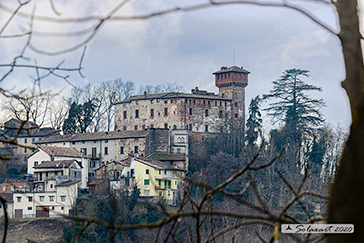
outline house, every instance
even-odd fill
[[[67,135],[57,135],[42,139],[35,144],[43,146],[71,147],[81,152],[90,159],[89,172],[89,177],[95,176],[95,171],[100,167],[102,162],[113,161],[121,161],[127,159],[129,154],[141,157],[145,157],[153,153],[179,153],[188,155],[188,131],[181,129],[172,130],[161,128],[163,129],[155,129],[132,131],[115,131],[91,133],[83,133]],[[188,158],[186,155],[186,168],[188,165]]]
[[[76,181],[80,182],[85,185],[87,184],[87,181],[82,181],[82,170],[83,168],[80,162],[75,159],[71,159],[69,160],[46,161],[33,167],[33,173],[34,171],[33,177],[31,183],[34,189],[38,191],[44,191],[42,190],[50,191],[55,188],[55,185],[62,181]]]
[[[52,175],[56,177],[55,173],[64,173],[63,176],[69,175],[71,169],[69,166],[73,165],[72,169],[79,166],[77,169],[81,168],[81,175],[82,189],[87,187],[88,174],[92,171],[89,167],[89,161],[87,157],[79,151],[73,148],[64,147],[48,146],[39,146],[38,150],[28,157],[28,169],[27,173],[34,176],[35,172],[40,172],[36,179],[40,179],[43,175],[46,179],[47,172],[49,177],[50,175],[49,173],[53,173]],[[63,166],[67,167],[63,171]],[[41,164],[46,163],[45,166]],[[48,169],[47,166],[51,166]],[[59,166],[62,166],[61,170]],[[36,166],[41,165],[38,167]]]
[[[44,190],[40,190],[33,188],[23,191],[18,191],[13,193],[13,214],[14,218],[23,218],[46,217],[62,217],[62,215],[68,215],[74,206],[76,201],[81,184],[81,181],[59,181],[59,183],[56,183],[53,188],[44,188]]]
[[[37,148],[34,143],[46,137],[52,136],[60,133],[60,131],[49,127],[40,128],[38,125],[32,122],[28,121],[27,122],[12,118],[8,121],[4,123],[4,130],[3,134],[10,139],[16,137],[16,143],[22,146],[12,145],[16,147],[15,153],[20,156],[24,156],[24,159],[35,151]]]
[[[112,191],[113,190],[121,189],[120,184],[120,180],[122,172],[124,168],[125,167],[129,166],[129,164],[125,162],[119,161],[108,161],[102,163],[102,166],[95,171],[96,173],[95,178],[98,179],[108,179],[109,183],[110,183],[109,187]]]
[[[110,189],[110,183],[108,178],[103,178],[101,179],[96,179],[92,180],[89,184],[89,193],[91,196],[104,195],[108,193]]]
[[[248,84],[248,75],[251,73],[242,67],[235,66],[222,68],[212,74],[215,75],[215,84],[219,89],[219,94],[198,89],[198,87],[191,90],[191,93],[176,93],[176,92],[152,94],[147,94],[132,96],[124,100],[115,103],[115,121],[116,129],[121,131],[142,130],[150,128],[163,128],[171,130],[178,129],[186,129],[192,132],[204,133],[219,132],[218,126],[223,124],[224,119],[238,119],[244,121],[245,117],[245,88]]]
[[[151,159],[143,158],[133,158],[131,163],[129,167],[125,167],[122,174],[121,185],[129,185],[129,187],[134,186],[130,182],[132,177],[134,183],[140,191],[140,196],[142,197],[158,199],[160,198],[164,200],[169,204],[176,204],[178,199],[178,195],[179,193],[178,189],[182,182],[185,175],[186,171],[177,167],[164,162],[159,161]]]

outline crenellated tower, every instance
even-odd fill
[[[242,67],[235,66],[230,67],[221,67],[220,70],[213,73],[215,76],[215,85],[219,88],[219,92],[220,96],[227,98],[232,100],[231,107],[231,118],[239,118],[245,120],[245,88],[248,84],[248,75],[251,73]]]

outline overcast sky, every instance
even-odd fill
[[[350,115],[348,103],[345,93],[339,84],[345,75],[341,47],[337,38],[321,28],[306,17],[292,10],[266,7],[233,5],[235,6],[215,7],[193,12],[172,14],[143,21],[110,22],[103,26],[88,46],[84,62],[84,79],[75,74],[71,75],[70,79],[76,86],[88,83],[99,83],[106,80],[117,78],[134,81],[137,85],[175,82],[182,85],[187,92],[197,86],[201,89],[217,92],[212,73],[222,66],[239,65],[250,71],[249,84],[246,90],[246,108],[251,98],[269,92],[272,86],[271,82],[279,78],[284,70],[293,68],[308,69],[311,75],[307,82],[322,87],[324,92],[311,96],[323,98],[327,105],[322,111],[327,121],[333,124],[339,123],[344,126],[350,126]],[[56,6],[62,17],[94,15],[106,15],[119,1],[55,1]],[[186,6],[190,4],[205,1],[133,0],[115,15],[130,15],[150,12],[175,6]],[[54,38],[34,36],[32,43],[37,48],[50,51],[66,48],[83,40],[87,36],[79,36],[75,38]],[[31,59],[21,63],[34,63],[34,58],[40,65],[51,65],[66,59],[65,66],[77,65],[82,50],[78,49],[70,54],[52,57],[39,55],[28,49],[26,53]],[[0,63],[9,63],[20,49],[26,38],[14,40],[0,39]],[[337,28],[336,15],[332,8],[318,4],[303,5],[332,27]],[[17,71],[7,78],[1,87],[17,89],[24,88],[30,85],[29,76],[36,74],[23,71]],[[35,21],[33,30],[60,32],[74,31],[95,23],[83,25],[50,24]],[[57,92],[70,87],[64,81],[51,78],[42,82],[42,87]],[[15,18],[4,34],[20,33],[27,27],[28,19]],[[55,16],[51,9],[48,1],[37,1],[36,14]],[[9,15],[1,10],[0,15],[1,27],[5,22]],[[29,12],[33,9],[33,5],[25,6],[22,11]],[[16,7],[6,2],[6,6]],[[233,57],[235,51],[235,64]],[[0,69],[3,74],[5,69]]]

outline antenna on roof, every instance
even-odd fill
[[[233,49],[233,64],[235,67],[235,49]]]

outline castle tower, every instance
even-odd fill
[[[245,88],[248,84],[248,75],[250,72],[246,70],[241,67],[235,66],[230,67],[221,67],[221,70],[214,72],[215,78],[215,83],[219,90],[219,95],[228,98],[232,100],[231,109],[231,117],[236,118],[245,119]]]

